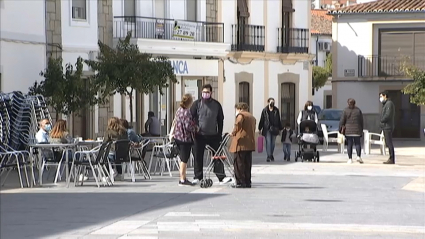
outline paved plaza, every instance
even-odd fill
[[[135,184],[129,181],[116,183],[113,187],[97,188],[92,181],[83,186],[66,188],[63,183],[28,189],[19,189],[13,183],[13,177],[2,189],[0,195],[0,239],[40,238],[97,238],[101,239],[118,238],[159,238],[163,239],[180,238],[290,238],[298,239],[317,238],[370,238],[425,239],[425,148],[422,142],[396,142],[397,165],[382,165],[386,158],[378,155],[379,149],[372,150],[372,155],[364,155],[364,164],[346,164],[347,155],[338,154],[334,148],[322,154],[321,163],[282,162],[281,145],[276,148],[276,162],[266,164],[264,155],[255,154],[253,173],[253,189],[235,189],[217,184],[205,190],[199,187],[177,187],[177,171],[172,178],[165,176],[154,176],[152,180],[139,180]]]

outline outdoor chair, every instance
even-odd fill
[[[114,181],[112,173],[112,165],[114,165],[121,164],[122,168],[122,173],[124,177],[125,173],[125,166],[129,166],[132,179],[133,183],[135,180],[134,169],[133,165],[130,164],[130,153],[131,141],[127,139],[123,140],[118,140],[114,142],[115,150],[115,154],[114,159],[110,164],[109,170],[111,174],[111,177],[113,183]]]
[[[379,145],[380,149],[381,156],[382,155],[386,155],[386,147],[384,135],[382,130],[381,134],[373,133],[368,132],[368,154],[372,153],[371,152],[371,146],[374,145]],[[376,137],[379,139],[374,139],[374,137]]]

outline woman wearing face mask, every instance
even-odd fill
[[[347,100],[348,106],[344,111],[341,118],[340,123],[340,132],[346,136],[347,144],[347,150],[349,159],[347,163],[352,164],[352,159],[353,143],[356,147],[357,155],[357,162],[362,163],[361,154],[361,146],[360,139],[363,133],[363,117],[362,112],[359,108],[355,106],[355,100],[351,98]]]
[[[316,113],[313,108],[313,102],[311,101],[307,101],[305,105],[304,110],[300,111],[299,115],[298,116],[297,120],[298,126],[302,121],[307,120],[312,120],[316,122],[317,125],[318,121],[318,118]]]
[[[279,135],[281,130],[283,129],[281,120],[279,110],[275,105],[275,101],[274,98],[268,98],[268,104],[262,111],[258,129],[265,138],[267,155],[267,162],[274,161],[274,156],[273,156],[275,145],[276,136]]]

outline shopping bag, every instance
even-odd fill
[[[262,136],[258,136],[257,145],[257,149],[258,153],[262,153],[263,152],[264,142],[264,137]]]

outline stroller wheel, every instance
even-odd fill
[[[208,179],[206,180],[207,184],[208,187],[212,187],[213,183],[213,180],[212,179]]]
[[[202,188],[206,188],[207,186],[207,184],[205,180],[203,178],[200,182],[201,189]]]

